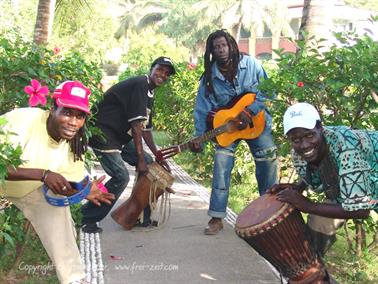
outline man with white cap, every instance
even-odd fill
[[[89,100],[90,90],[78,81],[66,81],[57,87],[53,95],[54,105],[49,111],[38,108],[17,108],[0,117],[6,120],[5,130],[12,132],[9,142],[15,147],[19,146],[22,150],[22,166],[15,168],[9,166],[5,183],[0,186],[0,194],[6,196],[14,205],[20,209],[33,226],[54,265],[60,283],[86,283],[84,267],[76,241],[76,232],[68,206],[53,206],[46,201],[43,194],[42,185],[44,184],[55,194],[67,196],[73,193],[72,182],[80,182],[85,176],[83,156],[86,149],[84,126],[89,111]],[[110,203],[114,198],[113,194],[101,192],[97,186],[105,177],[93,182],[87,199],[99,207],[101,202]]]
[[[283,121],[284,131],[291,143],[293,149],[292,154],[294,166],[300,178],[300,184],[278,184],[272,187],[268,192],[277,192],[277,199],[289,203],[304,213],[309,213],[308,224],[316,249],[322,256],[335,240],[336,231],[341,225],[345,219],[363,219],[368,217],[371,209],[377,210],[378,188],[378,131],[357,130],[344,126],[323,126],[318,112],[315,107],[307,103],[302,102],[290,106],[285,112]],[[316,192],[325,194],[326,198],[325,202],[313,202],[301,194],[308,186]]]

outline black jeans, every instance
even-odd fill
[[[124,162],[126,162],[132,166],[136,166],[138,158],[133,140],[132,140],[123,147],[121,153],[117,152],[101,152],[94,149],[94,152],[106,173],[111,177],[105,185],[109,192],[115,194],[115,199],[111,205],[104,203],[99,207],[90,202],[88,202],[81,207],[81,211],[83,215],[82,220],[82,224],[93,223],[100,221],[105,218],[120,196],[126,187],[129,181],[129,174]],[[153,159],[148,153],[144,153],[145,159],[148,164],[152,163]]]

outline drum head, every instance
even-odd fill
[[[289,205],[276,200],[276,195],[270,194],[265,194],[250,203],[239,215],[236,222],[236,227],[240,229],[252,227],[265,223],[275,218],[279,215],[286,210]]]

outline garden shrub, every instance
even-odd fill
[[[378,91],[378,62],[376,58],[378,51],[378,43],[366,35],[361,37],[354,33],[343,34],[339,33],[334,36],[341,42],[332,46],[322,54],[319,48],[306,49],[304,40],[296,42],[300,51],[296,54],[288,54],[278,50],[279,56],[276,72],[271,77],[260,84],[260,90],[276,95],[272,99],[271,108],[274,120],[276,138],[281,149],[280,156],[286,156],[289,148],[282,134],[283,130],[282,122],[283,114],[287,107],[297,101],[305,101],[314,105],[318,108],[325,125],[347,125],[354,128],[363,128],[376,129],[378,125],[377,110],[377,104],[371,94],[372,89]]]

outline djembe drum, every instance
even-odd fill
[[[322,261],[315,252],[311,245],[309,234],[306,232],[307,228],[299,211],[287,203],[283,203],[277,200],[275,195],[269,194],[265,194],[260,197],[248,205],[240,214],[237,219],[235,227],[236,233],[256,250],[261,255],[266,259],[285,277],[289,279],[289,283],[295,284],[320,283],[328,283],[326,270]]]
[[[127,200],[111,213],[111,217],[126,230],[131,230],[136,223],[143,209],[149,205],[153,208],[156,204],[157,200],[165,191],[172,192],[169,188],[173,185],[174,178],[172,175],[156,162],[148,165],[149,172],[145,175],[139,175],[134,185],[131,195]]]

